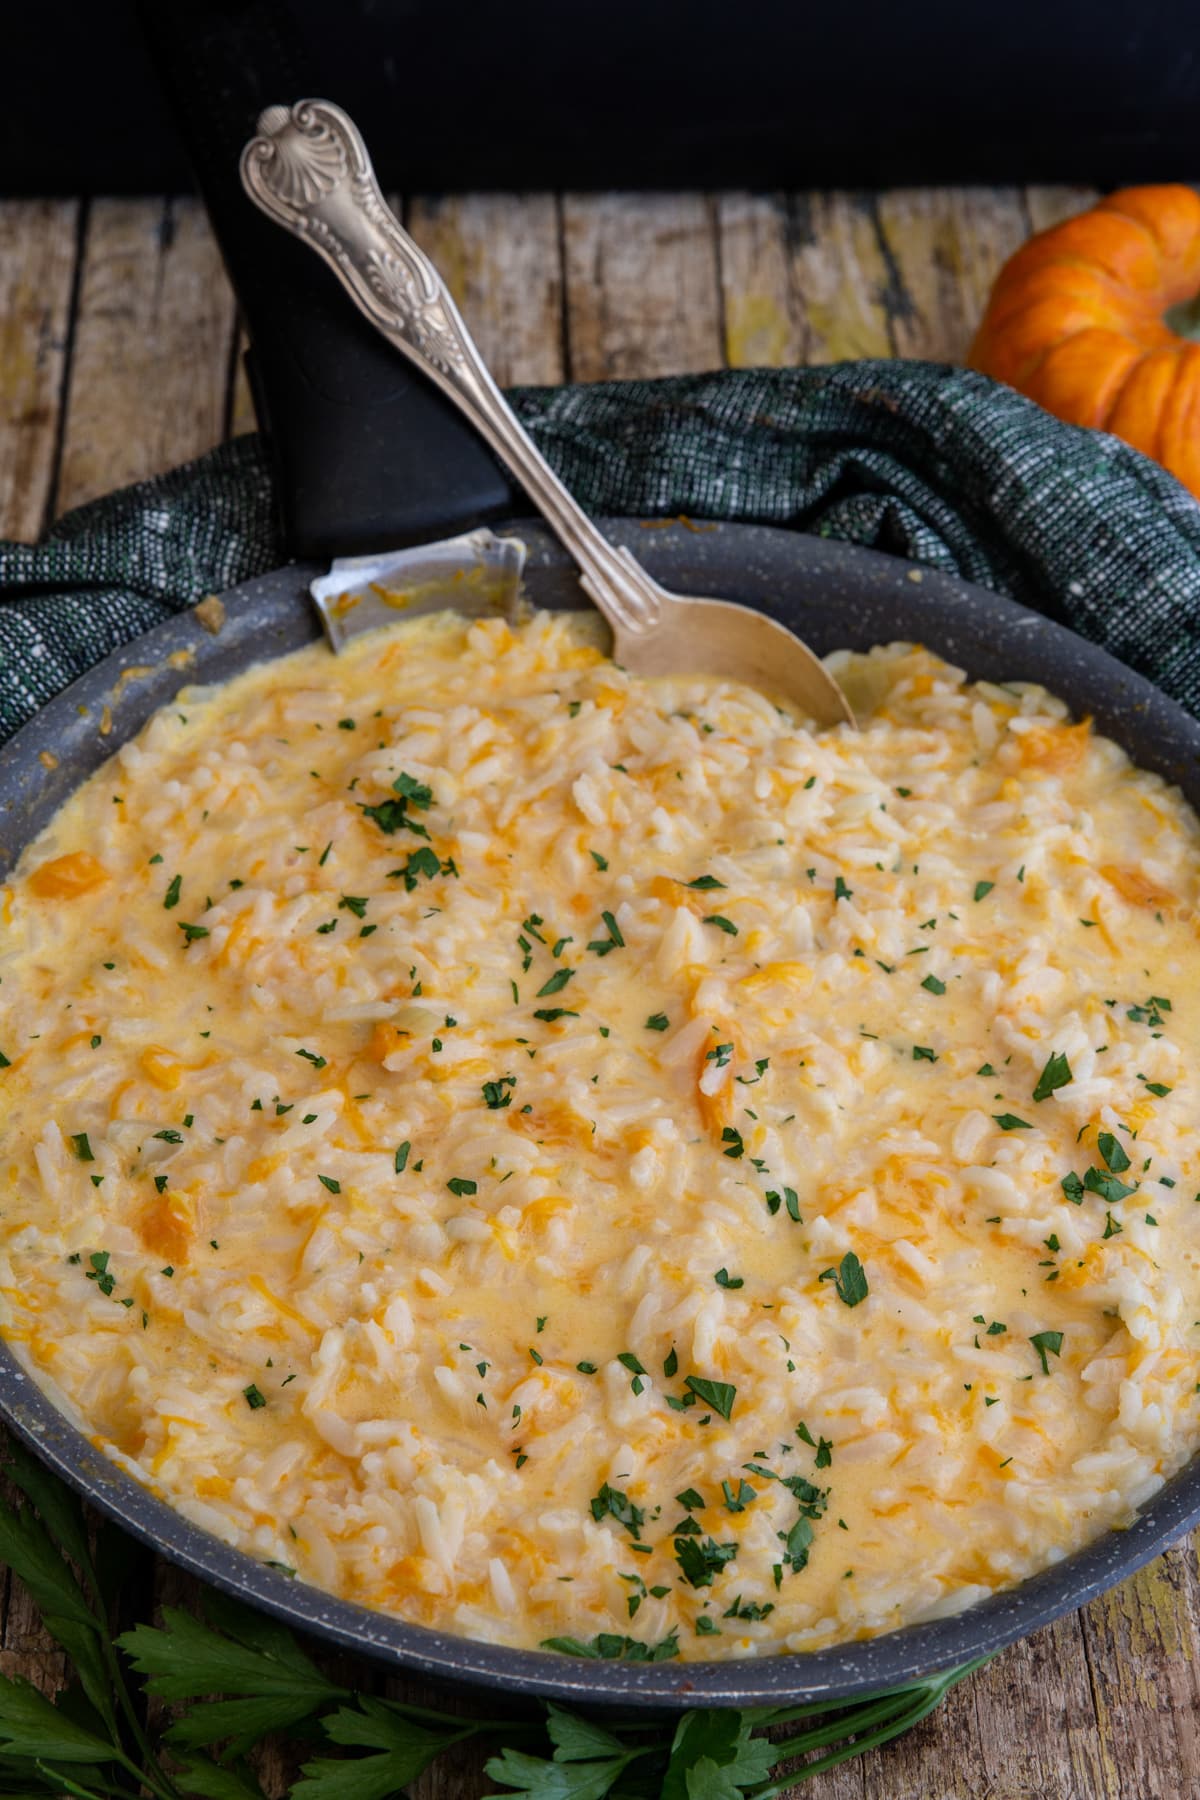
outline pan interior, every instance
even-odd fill
[[[533,1692],[651,1704],[747,1704],[815,1693],[845,1695],[981,1654],[1081,1601],[1154,1553],[1200,1513],[1200,1481],[1190,1469],[1154,1499],[1130,1532],[1102,1540],[1065,1564],[963,1614],[839,1649],[745,1664],[563,1667],[563,1659],[470,1643],[373,1615],[291,1583],[216,1544],[145,1493],[79,1438],[31,1387],[4,1350],[0,1373],[0,1407],[57,1468],[112,1514],[198,1572],[310,1629],[394,1661],[460,1680],[514,1681]],[[716,593],[771,609],[824,650],[903,638],[923,641],[974,676],[1040,681],[1122,744],[1136,761],[1178,782],[1194,803],[1200,790],[1200,731],[1186,715],[1107,657],[1058,628],[990,594],[882,557],[762,528],[727,526],[653,531],[617,521],[611,531],[638,551],[659,578],[686,591]],[[0,808],[5,815],[4,854],[10,863],[69,793],[184,682],[221,680],[256,661],[284,653],[318,634],[304,591],[310,571],[293,567],[225,596],[226,626],[211,638],[186,614],[110,660],[38,716],[0,756]],[[525,585],[533,602],[555,608],[580,605],[578,590],[562,556],[535,527],[520,526],[532,552]]]

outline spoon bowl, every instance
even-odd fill
[[[435,266],[403,229],[382,196],[361,135],[348,115],[330,102],[309,100],[265,109],[240,161],[243,186],[254,203],[324,258],[368,320],[459,407],[518,480],[579,567],[582,587],[612,628],[614,660],[640,674],[706,673],[744,682],[787,702],[818,727],[856,723],[845,694],[814,653],[783,625],[768,616],[717,598],[677,596],[658,586],[629,552],[610,544],[551,469],[517,419],[484,362]]]

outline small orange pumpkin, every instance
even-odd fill
[[[1000,270],[969,359],[972,366],[1014,387],[1068,422],[1108,430],[1163,464],[1200,497],[1200,344],[1182,333],[1188,307],[1200,294],[1200,196],[1188,186],[1162,185],[1122,189],[1082,213],[1029,239]]]

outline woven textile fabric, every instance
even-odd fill
[[[652,381],[516,390],[511,397],[538,446],[587,509],[599,513],[771,522],[880,549],[1001,591],[1074,627],[1200,714],[1200,506],[1160,467],[1111,437],[1062,424],[1029,401],[973,372],[920,362],[863,362],[822,369],[738,371]],[[162,477],[126,489],[66,515],[38,547],[0,544],[0,742],[88,666],[167,616],[282,562],[266,457],[257,439],[247,436]]]

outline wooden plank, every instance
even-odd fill
[[[1162,1800],[1194,1791],[1200,1776],[1200,1585],[1197,1577],[1195,1544],[1190,1542],[1171,1551],[1091,1605],[1083,1615],[1085,1636],[1090,1655],[1099,1731],[1099,1747],[1109,1781],[1122,1800]]]
[[[955,363],[964,362],[998,270],[1029,233],[1021,192],[1015,188],[982,189],[940,188],[899,190],[879,195],[876,210],[881,248],[889,273],[884,302],[896,355]]]
[[[229,372],[229,382],[224,425],[224,436],[230,438],[257,431],[259,427],[245,366],[245,356],[250,340],[240,319],[236,322]]]
[[[558,207],[553,194],[518,195],[501,193],[455,197],[415,197],[409,202],[407,224],[413,238],[429,254],[449,288],[496,379],[503,386],[518,384],[554,384],[564,380],[565,366],[562,326],[563,271]]]
[[[790,271],[788,206],[784,196],[737,192],[720,195],[717,200],[725,358],[731,368],[795,366],[808,360],[809,332]]]
[[[791,195],[786,211],[786,238],[789,275],[805,334],[802,361],[820,365],[861,357],[884,357],[894,354],[887,301],[891,274],[881,244],[874,200],[870,194],[843,192],[816,192]]]
[[[694,194],[650,193],[563,197],[563,233],[569,375],[574,380],[647,377],[702,371],[721,366],[723,359],[718,258],[713,207],[705,197]]]
[[[1030,185],[1023,190],[1024,201],[1031,232],[1044,230],[1088,208],[1100,198],[1099,190],[1084,185]]]
[[[1037,1796],[1037,1800],[1116,1800],[1121,1791],[1104,1778],[1096,1738],[1095,1716],[1078,1615],[1072,1615],[1012,1646],[951,1692],[942,1706],[915,1730],[863,1760],[867,1800],[973,1800],[980,1794],[999,1797]]]
[[[79,201],[11,201],[0,203],[0,536],[32,541],[43,528],[56,457],[72,293],[77,256]]]
[[[234,315],[234,300],[202,207],[194,200],[105,200],[93,204],[87,226],[56,511],[61,512],[119,486],[166,469],[212,447],[223,438]]]

